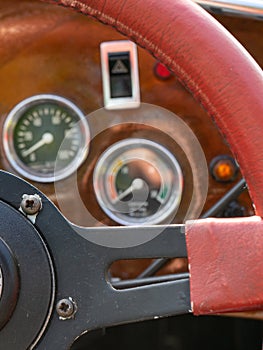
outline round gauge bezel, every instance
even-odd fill
[[[83,162],[87,156],[89,150],[90,134],[89,126],[84,114],[73,102],[61,96],[50,94],[41,94],[39,95],[32,96],[17,104],[8,114],[3,127],[3,145],[6,156],[9,162],[18,173],[24,177],[34,181],[45,183],[61,180],[73,174]],[[20,159],[16,152],[14,144],[14,131],[18,121],[28,109],[39,104],[45,103],[46,102],[51,103],[53,102],[66,108],[73,111],[76,116],[78,117],[80,125],[79,127],[81,131],[84,142],[80,145],[76,154],[72,160],[65,168],[55,171],[56,165],[51,174],[43,174],[33,170],[24,163]]]
[[[111,219],[120,224],[125,225],[142,225],[146,224],[148,225],[165,223],[165,220],[170,219],[171,215],[175,215],[181,202],[183,187],[183,174],[180,165],[172,153],[166,148],[153,141],[136,138],[129,139],[125,139],[112,145],[102,153],[94,169],[93,180],[94,191],[98,202],[101,208]],[[162,160],[168,162],[168,167],[174,171],[173,176],[177,179],[176,186],[171,185],[169,198],[161,209],[158,209],[157,212],[145,218],[130,218],[122,213],[117,213],[117,214],[110,209],[112,204],[108,198],[107,190],[105,190],[105,182],[108,175],[109,169],[113,167],[114,161],[119,156],[132,148],[141,148],[145,147],[158,154],[159,156],[162,155]],[[129,161],[136,160],[142,160],[147,161],[147,159],[142,159],[139,154],[138,156],[129,159]],[[103,190],[102,187],[102,180],[103,182]]]

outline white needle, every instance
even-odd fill
[[[144,185],[144,181],[143,180],[139,178],[135,178],[132,183],[130,187],[129,187],[115,198],[113,201],[113,204],[121,200],[129,194],[132,193],[133,190],[140,190],[142,189]]]
[[[25,157],[26,157],[41,147],[47,144],[49,144],[53,142],[54,138],[52,134],[48,132],[43,134],[41,139],[27,150],[25,150],[22,152],[22,156]]]

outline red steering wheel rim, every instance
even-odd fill
[[[261,174],[263,162],[263,77],[261,69],[238,42],[215,20],[196,4],[189,0],[45,0],[48,2],[70,7],[81,13],[89,15],[106,24],[110,25],[148,51],[172,70],[180,81],[187,87],[215,121],[228,142],[240,166],[246,181],[258,215],[263,217],[263,197],[261,193],[263,186],[263,178]],[[194,313],[199,314],[232,311],[257,310],[262,309],[263,301],[262,256],[263,246],[262,231],[263,225],[260,217],[251,219],[197,221],[195,225],[187,226],[187,244],[191,278],[191,297]]]
[[[243,174],[246,180],[258,215],[263,216],[263,197],[260,191],[263,187],[263,178],[261,174],[263,166],[263,117],[263,77],[261,69],[236,40],[215,20],[201,8],[190,0],[92,0],[49,0],[48,2],[62,5],[91,16],[104,23],[112,26],[142,47],[149,51],[154,56],[168,66],[204,107],[216,123],[228,142],[239,163]]]

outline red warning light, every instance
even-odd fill
[[[164,80],[169,79],[172,75],[172,74],[168,69],[166,66],[159,62],[156,62],[155,66],[154,67],[154,72],[157,78]]]

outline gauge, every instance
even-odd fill
[[[80,165],[84,160],[87,154],[90,137],[90,133],[88,124],[83,114],[79,108],[71,102],[63,97],[52,95],[37,95],[24,100],[14,107],[7,117],[4,126],[4,150],[9,161],[15,170],[23,176],[35,181],[44,182],[50,182],[62,179],[73,173]]]
[[[179,164],[173,155],[164,147],[152,141],[132,138],[133,139],[126,139],[116,143],[107,149],[100,157],[95,167],[93,176],[94,188],[97,200],[102,209],[110,218],[119,223],[125,225],[152,224],[163,223],[171,217],[175,215],[181,200],[183,185],[183,175]]]

